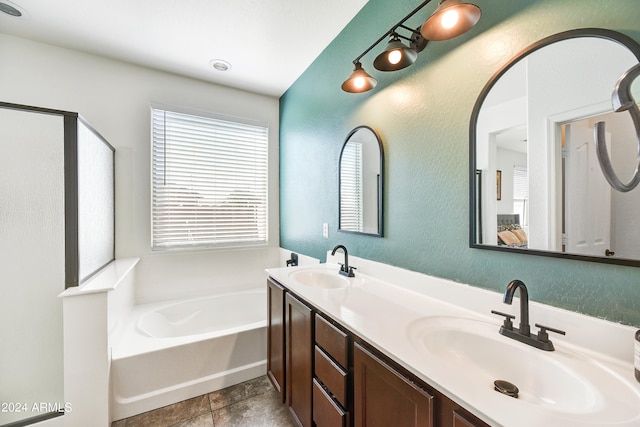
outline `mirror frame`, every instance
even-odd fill
[[[384,222],[383,209],[383,192],[384,170],[384,152],[381,139],[378,133],[372,127],[364,125],[356,127],[350,131],[343,143],[340,153],[338,165],[338,231],[346,233],[378,237],[383,237]],[[363,129],[371,132],[375,137],[378,144],[379,156],[379,168],[380,172],[377,185],[378,189],[378,211],[377,215],[378,219],[378,233],[368,233],[342,229],[341,226],[341,203],[342,199],[341,192],[342,175],[341,168],[342,157],[346,145],[354,134],[358,131]]]
[[[478,210],[477,201],[481,191],[477,184],[476,159],[476,127],[481,107],[489,93],[495,84],[509,69],[523,58],[544,47],[557,42],[574,38],[585,37],[590,37],[607,39],[620,44],[627,48],[640,62],[640,43],[628,36],[613,30],[598,28],[583,28],[561,32],[542,39],[526,47],[512,58],[491,77],[478,96],[471,115],[469,134],[469,233],[469,247],[479,249],[498,251],[509,253],[533,255],[595,262],[640,267],[640,259],[615,258],[584,255],[543,250],[506,247],[495,245],[485,245],[475,242],[478,230]],[[612,82],[612,92],[616,83]]]

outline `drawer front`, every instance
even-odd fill
[[[314,378],[313,385],[313,417],[316,427],[347,427],[349,424],[349,414],[342,409],[339,405],[335,403],[322,387],[318,383]]]
[[[337,364],[332,360],[317,346],[315,348],[315,375],[330,391],[341,405],[346,407],[347,397],[347,373]]]
[[[343,368],[348,366],[348,335],[337,328],[321,317],[316,314],[315,331],[315,336],[316,342],[322,349],[339,363]]]

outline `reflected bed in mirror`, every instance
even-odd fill
[[[505,65],[491,78],[476,101],[470,124],[470,247],[478,248],[640,266],[640,188],[624,193],[612,190],[601,171],[595,151],[594,124],[603,120],[607,127],[606,141],[614,166],[623,180],[634,171],[638,143],[631,117],[625,113],[614,113],[611,99],[617,80],[640,60],[640,44],[620,33],[602,29],[578,29],[550,36],[526,48]],[[635,94],[640,90],[639,82],[631,88]]]
[[[383,150],[381,140],[375,131],[367,126],[359,126],[351,131],[344,142],[340,156],[339,171],[339,231],[363,234],[383,237],[382,197],[383,167]]]

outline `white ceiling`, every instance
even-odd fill
[[[0,0],[26,12],[22,18],[15,18],[0,12],[0,32],[120,60],[220,84],[275,96],[284,93],[365,4],[366,0],[103,0]],[[214,69],[209,62],[213,59],[224,59],[233,65],[229,71],[221,72]]]

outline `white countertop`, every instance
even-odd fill
[[[596,394],[613,400],[617,415],[611,418],[603,414],[603,408],[591,402],[591,409],[574,408],[569,411],[558,411],[553,402],[537,404],[503,395],[494,391],[491,382],[485,388],[470,386],[465,372],[478,367],[457,365],[453,362],[439,365],[416,342],[414,330],[426,319],[435,317],[473,319],[495,326],[495,334],[501,339],[512,341],[518,346],[530,347],[497,334],[503,319],[490,314],[491,309],[516,314],[515,327],[519,321],[519,304],[515,300],[512,307],[502,304],[502,295],[473,287],[361,260],[355,278],[349,278],[350,284],[344,288],[326,289],[303,285],[291,277],[294,272],[307,269],[337,274],[338,265],[333,263],[299,267],[267,269],[268,274],[295,294],[363,339],[393,360],[492,426],[518,427],[535,426],[640,426],[640,385],[634,379],[632,362],[633,328],[532,303],[530,321],[533,333],[538,329],[532,325],[538,322],[567,331],[567,338],[549,334],[556,347],[556,352],[546,352],[554,363],[554,359],[587,358],[615,377],[622,387],[611,390],[597,390]],[[589,328],[590,341],[598,341],[591,349],[572,343],[582,339],[584,327]],[[628,344],[603,346],[602,342],[626,340],[628,335]],[[396,274],[403,286],[392,284],[389,278]],[[536,366],[522,366],[535,377]],[[375,277],[364,274],[360,270],[375,272]],[[598,350],[603,348],[611,348],[611,355]],[[614,397],[618,394],[626,396],[619,401]]]
[[[132,258],[122,258],[114,260],[105,266],[94,275],[78,286],[68,288],[57,296],[60,298],[66,298],[91,294],[96,293],[108,292],[115,289],[136,265],[140,258],[134,257]]]

